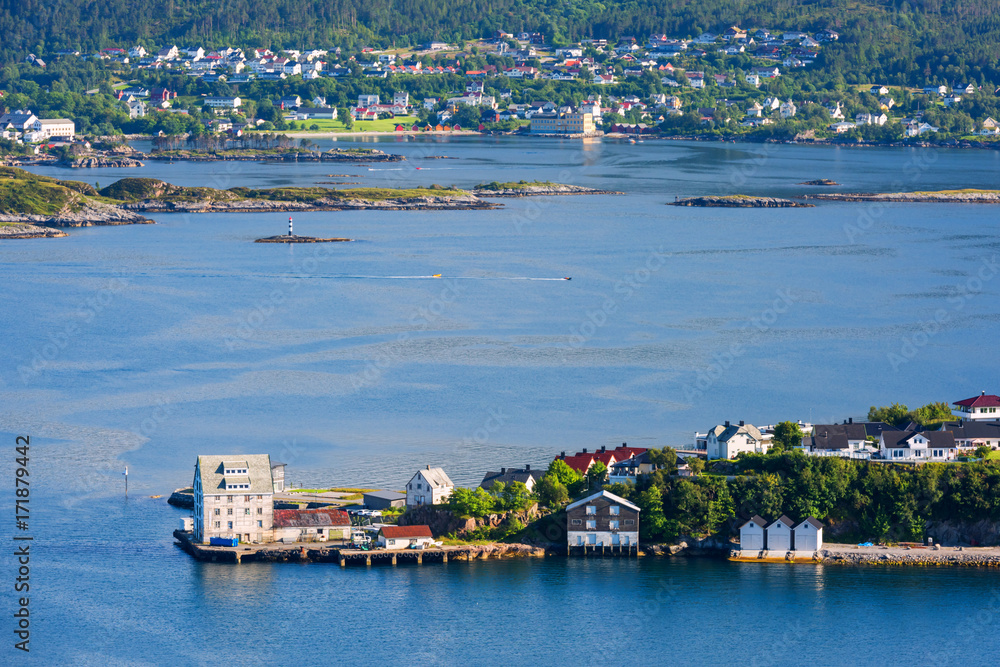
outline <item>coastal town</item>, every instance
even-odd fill
[[[923,141],[989,146],[1000,136],[995,89],[965,78],[928,77],[922,86],[873,81],[826,89],[810,84],[810,73],[826,50],[846,39],[833,29],[805,32],[732,25],[724,31],[687,36],[656,34],[555,44],[542,33],[498,31],[477,41],[455,44],[431,42],[407,49],[284,49],[163,45],[155,49],[133,44],[87,53],[63,50],[24,59],[24,76],[43,76],[52,67],[100,67],[108,73],[105,84],[79,93],[83,100],[107,99],[104,123],[85,116],[60,116],[58,100],[0,89],[0,131],[9,151],[39,155],[56,151],[81,153],[117,134],[182,136],[195,143],[213,136],[234,141],[254,133],[291,132],[303,137],[355,132],[412,133],[468,132],[523,133],[532,136],[664,136],[884,143]]]
[[[731,467],[752,456],[763,460],[779,451],[788,457],[835,458],[876,466],[971,465],[1000,456],[1000,396],[982,393],[978,396],[909,411],[899,405],[871,409],[870,415],[889,419],[823,424],[788,422],[762,427],[727,422],[695,435],[691,445],[659,449],[627,445],[559,453],[546,468],[519,467],[485,471],[477,489],[457,488],[443,467],[424,466],[396,491],[387,489],[298,490],[286,487],[285,465],[264,454],[203,455],[197,458],[192,487],[175,491],[170,503],[193,510],[174,534],[184,548],[199,559],[270,560],[290,559],[372,563],[373,554],[395,552],[389,560],[487,558],[490,554],[540,556],[551,554],[618,556],[712,554],[750,562],[860,562],[847,550],[878,548],[869,540],[860,545],[824,545],[824,522],[812,514],[793,520],[783,511],[770,519],[761,518],[762,508],[744,506],[745,517],[734,511],[713,535],[685,535],[669,543],[655,542],[641,524],[642,510],[662,515],[663,509],[650,504],[647,494],[636,495],[636,489],[650,489],[651,480],[710,478],[738,479]],[[975,540],[925,534],[916,543],[885,541],[883,548],[924,549],[934,563],[943,559],[942,548],[955,550],[948,562],[983,564],[980,554],[962,550],[977,546]],[[491,548],[483,548],[482,540],[493,540]]]

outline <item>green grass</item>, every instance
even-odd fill
[[[72,181],[64,181],[36,175],[20,169],[11,167],[0,167],[0,212],[14,214],[55,215],[64,210],[77,211],[84,207],[88,196],[97,195],[96,191],[90,186],[84,183]]]
[[[547,187],[557,185],[549,181],[535,181],[527,182],[522,180],[518,182],[498,182],[494,181],[489,183],[477,185],[474,189],[492,191],[509,190],[526,189],[532,187]]]
[[[290,132],[316,132],[320,133],[341,132],[394,132],[397,125],[402,125],[408,130],[418,120],[415,118],[389,118],[369,121],[355,121],[352,127],[349,131],[341,120],[313,119],[302,121],[296,121],[296,130],[289,129]],[[318,126],[318,130],[309,130],[314,125]]]

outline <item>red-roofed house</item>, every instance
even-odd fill
[[[994,395],[987,395],[984,390],[980,396],[954,402],[955,410],[962,418],[977,421],[992,421],[1000,419],[1000,396]]]
[[[581,455],[567,456],[563,455],[558,458],[562,459],[569,467],[584,475],[594,463],[594,458],[592,454],[579,454]]]
[[[429,526],[425,525],[415,525],[413,526],[384,526],[378,531],[377,542],[380,547],[390,550],[395,549],[422,548],[434,540]]]
[[[274,540],[287,542],[304,541],[325,541],[331,539],[350,539],[351,520],[348,514],[342,510],[328,509],[296,510],[285,509],[273,511],[273,522]]]

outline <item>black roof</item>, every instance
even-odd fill
[[[956,438],[960,439],[977,438],[1000,438],[1000,422],[976,421],[959,421],[957,422],[947,422],[942,425],[942,430],[953,432]]]

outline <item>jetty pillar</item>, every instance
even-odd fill
[[[448,561],[448,553],[446,552],[444,552],[442,556],[442,561],[443,563],[447,563]]]
[[[346,559],[342,554],[339,558],[339,563],[341,567],[346,567]]]
[[[422,564],[422,554],[418,553],[417,552],[416,560],[417,564]]]
[[[366,558],[366,565],[370,567],[372,564],[372,559],[371,555],[367,555]]]
[[[395,554],[393,554],[391,558],[391,563],[393,566],[397,565],[397,555]]]
[[[234,559],[235,564],[241,564],[241,554],[238,552],[234,552],[234,556],[235,560]]]

